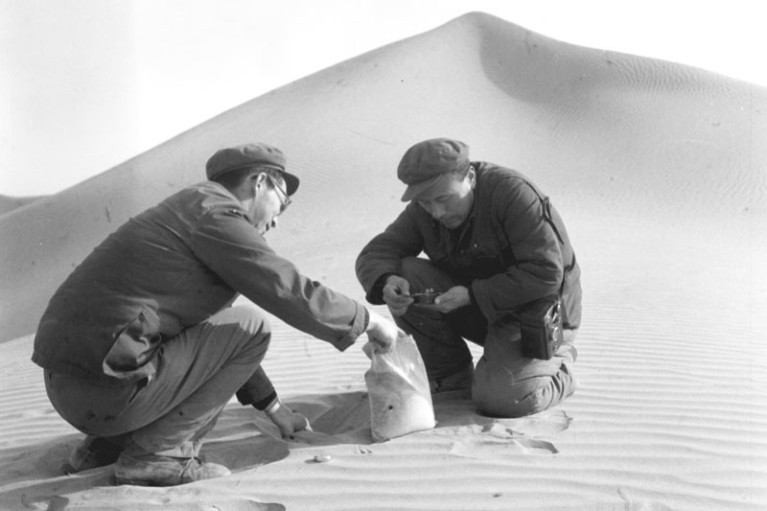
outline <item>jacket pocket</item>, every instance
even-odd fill
[[[159,318],[153,310],[144,308],[135,319],[122,328],[118,329],[114,337],[114,343],[104,358],[102,366],[105,374],[122,379],[136,379],[153,375],[156,369],[153,359],[161,343],[161,336],[159,332]]]

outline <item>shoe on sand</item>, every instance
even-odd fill
[[[431,393],[436,394],[448,392],[462,391],[466,391],[470,390],[472,386],[474,369],[473,364],[470,363],[462,370],[439,379],[434,379],[429,381]]]
[[[67,461],[62,467],[62,471],[66,474],[71,474],[86,470],[109,465],[116,462],[122,450],[122,447],[102,437],[87,436],[75,446],[70,453]]]
[[[221,465],[203,462],[198,458],[181,458],[157,455],[131,456],[122,453],[115,466],[115,478],[118,485],[123,484],[145,486],[173,486],[201,480],[226,476],[232,474],[227,468]]]
[[[570,362],[573,363],[577,360],[577,350],[575,346],[571,343],[564,342],[566,343],[561,344],[555,355],[559,357],[564,358]]]

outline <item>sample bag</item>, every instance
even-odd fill
[[[371,368],[364,374],[368,392],[371,412],[371,427],[373,440],[379,442],[414,432],[434,428],[436,424],[429,385],[424,364],[414,340],[409,336],[398,338],[395,348],[388,353],[377,353],[369,342],[365,347],[365,351],[371,359]]]

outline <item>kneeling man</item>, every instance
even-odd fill
[[[397,175],[407,188],[401,200],[409,204],[393,222],[363,248],[356,262],[357,275],[372,304],[387,304],[398,325],[416,339],[434,392],[469,388],[480,412],[495,417],[517,417],[536,413],[555,405],[574,392],[573,364],[577,355],[573,344],[581,313],[580,271],[564,223],[546,196],[522,173],[490,163],[470,160],[468,146],[455,139],[430,139],[414,145],[402,156]],[[485,348],[476,369],[465,339]],[[433,300],[422,293],[432,289],[439,293]],[[424,296],[429,303],[419,303]]]

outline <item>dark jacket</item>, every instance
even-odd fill
[[[565,327],[576,328],[580,325],[581,307],[580,271],[562,219],[546,197],[522,173],[485,162],[472,162],[478,174],[473,206],[467,221],[459,228],[450,230],[438,222],[414,201],[410,202],[396,220],[364,247],[356,262],[357,276],[366,292],[368,301],[375,304],[383,303],[381,293],[381,277],[398,272],[400,261],[406,257],[417,256],[423,252],[434,264],[453,277],[457,282],[470,288],[473,300],[491,324],[515,312],[532,301],[557,293],[563,297]]]
[[[59,372],[97,379],[107,384],[122,384],[150,376],[155,372],[154,355],[160,344],[230,305],[239,293],[295,328],[331,343],[340,350],[346,349],[365,329],[368,314],[363,305],[301,275],[292,263],[276,254],[253,226],[239,201],[219,183],[205,182],[182,190],[127,222],[95,249],[64,282],[52,298],[41,320],[34,344],[33,361],[45,368]]]

